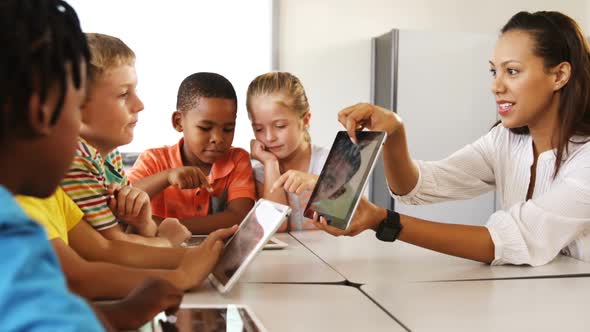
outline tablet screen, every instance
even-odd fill
[[[233,237],[228,242],[215,268],[212,273],[215,278],[221,285],[225,286],[228,282],[243,265],[248,263],[248,259],[256,253],[276,231],[290,209],[288,207],[265,200],[260,200],[246,217]]]
[[[325,217],[329,224],[345,230],[360,197],[377,158],[385,137],[385,132],[357,131],[357,145],[352,142],[346,131],[340,131],[337,135],[304,213],[307,218],[313,218],[314,211]]]
[[[244,307],[239,307],[235,305],[228,305],[225,307],[181,308],[172,316],[167,316],[163,314],[156,316],[154,320],[154,331],[172,332],[213,331],[242,332],[259,332],[264,329],[258,325],[257,322]]]

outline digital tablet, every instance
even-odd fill
[[[339,131],[332,146],[314,189],[304,212],[305,217],[312,219],[315,212],[324,217],[329,225],[345,230],[348,227],[370,175],[374,167],[386,137],[385,132],[367,131],[357,131],[357,144],[352,142],[346,131]]]
[[[267,330],[264,327],[253,313],[250,308],[244,305],[211,305],[183,306],[173,315],[168,316],[163,312],[155,316],[152,322],[152,331],[157,332],[173,332],[211,331],[242,332],[263,332]]]
[[[288,244],[280,240],[275,237],[271,237],[268,242],[264,245],[263,250],[274,250],[283,249],[289,246],[288,245]]]
[[[264,246],[262,250],[273,250],[288,248],[288,244],[280,240],[273,236],[269,240]],[[184,242],[182,246],[188,247],[192,247],[197,246],[203,242],[207,237],[206,235],[194,235]]]
[[[239,228],[233,236],[227,242],[219,260],[209,278],[215,287],[222,293],[228,292],[238,280],[240,276],[258,253],[273,235],[287,217],[291,210],[290,207],[264,199],[259,199],[255,205],[240,224]]]

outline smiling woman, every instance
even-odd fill
[[[441,161],[427,162],[412,160],[407,146],[404,124],[399,116],[382,108],[367,104],[359,104],[345,109],[339,113],[339,121],[346,126],[352,137],[359,126],[388,132],[388,138],[383,149],[384,170],[392,196],[407,204],[424,204],[471,198],[496,188],[501,208],[490,216],[485,227],[438,223],[389,212],[365,200],[360,204],[351,226],[345,231],[334,229],[321,220],[314,224],[336,235],[353,235],[370,228],[376,231],[378,238],[393,241],[399,236],[400,240],[444,253],[493,264],[525,264],[536,266],[548,263],[561,253],[590,262],[590,180],[590,96],[590,48],[580,28],[574,20],[558,12],[519,12],[503,28],[490,61],[491,90],[496,100],[501,121],[486,135]]]
[[[491,90],[496,97],[502,124],[513,132],[519,134],[530,134],[539,138],[535,141],[538,150],[544,151],[550,148],[556,148],[555,175],[559,170],[570,138],[575,135],[590,136],[590,115],[588,111],[590,100],[586,92],[590,84],[590,65],[588,45],[580,28],[574,21],[562,15],[551,13],[545,15],[529,16],[519,12],[502,29],[503,34],[496,47],[497,62],[501,62],[498,74],[492,58],[491,62],[491,71],[495,79]],[[579,41],[568,45],[561,34],[569,25],[572,29],[570,38]],[[521,105],[515,105],[518,98]]]

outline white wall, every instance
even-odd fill
[[[153,1],[130,1],[108,0],[95,1],[79,0],[68,0],[78,13],[84,31],[105,33],[119,37],[135,51],[137,58],[136,65],[138,76],[138,93],[146,108],[140,115],[133,142],[119,149],[124,152],[139,152],[145,149],[175,143],[183,136],[174,130],[171,123],[171,115],[175,109],[177,89],[182,80],[190,74],[201,71],[216,72],[222,74],[232,82],[238,96],[238,112],[234,145],[248,149],[253,134],[245,107],[245,95],[248,84],[256,76],[271,69],[271,0],[260,0],[249,2],[238,0],[197,1],[169,0],[165,3]]]
[[[496,33],[507,20],[518,11],[557,10],[574,17],[590,35],[590,6],[586,0],[514,0],[481,1],[463,0],[314,0],[279,0],[279,69],[292,72],[300,77],[307,91],[312,109],[311,135],[315,142],[330,146],[336,131],[341,128],[336,121],[336,113],[345,106],[370,99],[370,39],[393,28],[447,31],[462,31]],[[487,70],[487,63],[482,63],[483,70]]]

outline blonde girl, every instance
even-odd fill
[[[293,209],[288,222],[282,225],[279,231],[311,229],[315,228],[312,223],[304,218],[303,211],[327,157],[328,149],[312,144],[308,131],[311,115],[309,103],[303,86],[297,76],[284,72],[271,72],[256,77],[250,84],[247,91],[247,108],[256,139],[251,141],[251,152],[258,196],[264,198],[288,205]]]

